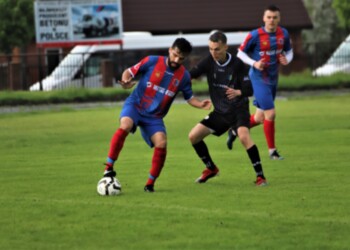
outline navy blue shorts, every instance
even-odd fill
[[[162,118],[149,117],[141,115],[136,108],[133,103],[125,103],[122,110],[120,114],[120,118],[124,117],[128,117],[132,119],[134,124],[132,129],[131,132],[135,134],[137,127],[140,127],[141,133],[144,140],[151,148],[155,146],[154,145],[151,140],[151,138],[154,134],[158,132],[162,132],[166,135],[166,129]]]
[[[252,84],[254,92],[254,96],[255,100],[253,102],[254,105],[259,108],[263,110],[267,110],[274,109],[275,107],[274,102],[276,94],[277,89],[277,85],[272,84],[268,84],[265,82],[261,80],[256,79],[252,79]]]

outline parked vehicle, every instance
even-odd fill
[[[42,90],[47,91],[75,87],[97,88],[102,86],[101,64],[103,60],[113,60],[118,57],[111,55],[115,55],[119,49],[118,45],[96,45],[92,46],[84,45],[79,45],[74,47],[71,51],[60,63],[53,71],[52,73],[41,81],[37,82],[30,87],[30,91],[40,90],[40,83],[42,86]]]
[[[83,17],[82,24],[82,31],[86,37],[107,36],[105,35],[116,34],[119,32],[119,24],[118,26],[117,18],[110,17],[104,16],[106,17],[94,16],[89,14],[85,14]]]
[[[75,46],[72,50],[53,71],[51,74],[42,80],[33,84],[30,88],[31,91],[35,91],[40,90],[40,85],[42,85],[42,90],[47,91],[66,88],[75,87],[97,88],[103,86],[102,81],[102,76],[100,70],[102,61],[107,59],[112,61],[115,66],[115,78],[117,78],[125,68],[145,56],[151,53],[158,54],[162,52],[166,55],[169,47],[177,37],[184,37],[190,41],[194,48],[204,48],[207,52],[208,40],[209,34],[192,34],[170,35],[156,35],[154,36],[147,32],[124,32],[123,45],[81,45]],[[248,32],[237,32],[233,33],[226,33],[228,40],[228,44],[232,46],[239,46],[243,41]],[[115,79],[113,85],[117,86]]]
[[[316,76],[326,76],[334,74],[340,72],[345,73],[349,73],[350,75],[350,34],[340,45],[332,55],[327,61],[325,64],[313,71],[313,75]]]

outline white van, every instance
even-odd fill
[[[102,76],[100,70],[101,61],[107,58],[108,54],[104,55],[103,51],[116,51],[120,50],[119,45],[102,45],[104,46],[96,45],[92,46],[82,45],[77,45],[70,52],[53,71],[52,73],[41,81],[42,87],[44,91],[48,91],[57,89],[61,89],[75,87],[97,88],[102,86]],[[30,87],[30,91],[35,91],[40,90],[40,82],[36,82]]]
[[[102,87],[102,76],[100,70],[101,62],[106,59],[111,59],[116,69],[116,76],[121,74],[123,69],[137,62],[135,58],[140,59],[151,51],[158,52],[161,50],[167,55],[167,50],[176,38],[183,37],[190,41],[194,49],[199,48],[204,48],[207,50],[209,34],[190,34],[168,35],[156,35],[154,36],[147,32],[125,32],[122,47],[119,45],[79,45],[74,47],[71,51],[60,63],[53,71],[52,73],[41,81],[43,91],[76,87],[97,88]],[[233,32],[231,33],[226,33],[228,40],[228,45],[233,46],[237,46],[242,43],[248,32]],[[30,87],[30,91],[36,91],[40,90],[40,82],[36,82]],[[113,84],[116,85],[115,78]]]
[[[313,76],[328,76],[339,72],[346,73],[350,74],[350,34],[340,45],[335,51],[325,64],[313,71]]]

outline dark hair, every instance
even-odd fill
[[[210,35],[209,40],[213,42],[222,42],[224,44],[228,43],[227,42],[227,38],[225,34],[221,31],[215,31]]]
[[[174,42],[172,46],[172,48],[176,48],[177,47],[180,51],[182,53],[186,55],[190,54],[192,50],[192,46],[191,43],[184,38],[177,38]]]
[[[268,10],[274,12],[278,11],[279,13],[280,11],[280,10],[277,6],[272,4],[273,5],[269,5],[265,8],[264,12]]]

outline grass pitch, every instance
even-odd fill
[[[269,183],[268,187],[254,187],[255,176],[247,155],[240,143],[236,141],[232,152],[226,149],[226,136],[219,137],[209,136],[206,141],[214,160],[221,170],[221,175],[203,184],[193,183],[204,168],[187,139],[188,132],[208,112],[195,109],[185,104],[174,104],[165,120],[168,132],[168,154],[165,166],[156,186],[156,192],[152,194],[142,192],[147,177],[153,151],[142,140],[139,132],[128,137],[116,167],[123,189],[122,195],[115,197],[102,197],[97,195],[96,184],[101,177],[110,139],[118,124],[118,118],[121,107],[81,110],[63,109],[59,111],[0,115],[0,249],[262,249],[349,249],[350,219],[349,213],[350,199],[349,165],[350,159],[350,95],[329,96],[283,100],[277,100],[277,120],[276,135],[278,148],[286,160],[272,162],[268,157],[266,144],[261,126],[252,129],[252,136],[259,149],[265,173]]]

